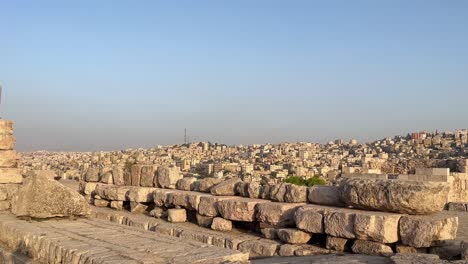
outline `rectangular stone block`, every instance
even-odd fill
[[[220,196],[204,196],[200,198],[200,200],[198,212],[200,215],[207,216],[215,217],[219,216],[219,213],[216,204],[217,202],[230,199],[236,199],[239,197],[231,196],[224,196],[226,197]]]
[[[146,166],[142,166],[141,173],[140,182],[140,186],[145,187],[153,187],[154,185],[154,179],[155,175],[154,170],[152,165],[144,165]]]
[[[373,255],[382,256],[389,256],[393,255],[393,251],[391,247],[387,245],[380,243],[370,241],[360,240],[356,240],[353,245],[352,247],[352,251],[357,254]]]
[[[438,242],[446,240],[451,240],[456,238],[458,226],[458,217],[452,215],[441,213],[435,214],[424,216],[403,216],[400,220],[399,227],[401,240],[403,244],[417,248],[428,247],[434,245]]]
[[[141,165],[136,164],[131,167],[131,185],[134,186],[140,186],[140,180],[142,168],[142,165]]]
[[[20,184],[0,184],[0,201],[11,200],[18,190],[20,186]]]
[[[0,168],[0,184],[17,183],[22,183],[23,179],[23,178],[18,168]]]
[[[272,202],[270,203],[262,203],[257,205],[257,213],[256,217],[258,221],[274,226],[278,227],[282,227],[293,226],[295,222],[294,219],[294,214],[298,208],[305,205],[304,203],[286,203]]]
[[[337,211],[332,211],[324,215],[325,233],[332,236],[352,239],[356,238],[355,231],[354,232],[355,224],[354,226],[356,213],[352,212],[343,210],[344,211],[335,210]]]
[[[198,209],[201,197],[205,197],[212,196],[207,194],[198,192],[184,191],[178,190],[174,190],[167,194],[169,200],[173,202],[171,203],[175,206],[179,206],[189,210],[193,210],[197,211]]]
[[[165,206],[168,207],[173,207],[172,201],[170,199],[171,197],[167,195],[175,191],[175,190],[162,189],[156,188],[154,192],[153,193],[153,199],[156,206],[161,207]]]
[[[302,230],[307,232],[320,234],[324,233],[324,215],[328,212],[337,209],[330,207],[315,205],[307,205],[302,207],[299,207],[295,213],[295,222],[297,227]]]
[[[2,211],[10,209],[10,201],[0,201],[0,211]]]
[[[16,142],[16,138],[13,135],[9,134],[4,134],[0,133],[0,150],[13,150],[15,147]]]
[[[96,194],[105,199],[112,201],[127,201],[128,199],[127,194],[129,191],[131,187],[129,186],[120,186],[114,185],[100,184],[96,184],[96,186],[94,190]]]
[[[153,194],[156,189],[157,188],[143,187],[131,187],[127,193],[127,197],[129,201],[137,202],[141,203],[154,202],[154,198]]]
[[[342,207],[345,205],[344,204],[341,200],[340,193],[338,187],[334,186],[314,186],[309,188],[308,189],[308,200],[309,202],[314,204],[330,206]]]
[[[3,134],[11,135],[13,134],[13,130],[14,122],[10,120],[0,120],[0,133]]]
[[[234,221],[239,221],[252,222],[256,220],[256,211],[255,209],[258,204],[269,203],[269,201],[264,200],[260,199],[242,198],[238,198],[234,199],[230,199],[218,201],[216,205],[218,211],[223,218]]]
[[[4,151],[0,151],[0,167],[3,168],[16,168],[18,165],[18,156],[16,151],[12,150],[6,150]]]

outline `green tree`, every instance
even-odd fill
[[[319,176],[317,175],[316,175],[311,178],[307,179],[303,178],[305,177],[295,176],[291,176],[287,178],[282,182],[287,183],[288,183],[300,186],[304,186],[311,187],[315,185],[325,185],[326,183],[326,181]]]

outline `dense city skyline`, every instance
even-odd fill
[[[324,3],[305,1],[241,1],[229,2],[205,1],[173,3],[143,1],[138,4],[116,1],[82,1],[73,4],[59,1],[1,3],[0,31],[2,38],[0,45],[0,81],[4,87],[4,96],[0,112],[2,118],[15,120],[19,150],[113,150],[183,143],[183,130],[187,128],[193,140],[235,144],[291,142],[304,141],[321,143],[340,138],[347,140],[355,138],[362,142],[423,130],[434,131],[454,130],[468,127],[468,108],[463,106],[468,95],[468,50],[467,3],[461,1],[453,2],[424,1],[358,2],[336,1]]]

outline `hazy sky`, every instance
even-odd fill
[[[1,117],[16,120],[17,146],[19,150],[112,150],[170,144],[183,142],[185,127],[192,139],[235,144],[293,141],[323,142],[337,138],[371,140],[422,129],[443,130],[468,127],[468,1],[457,0],[449,1],[389,1],[234,0],[230,1],[95,1],[6,1],[0,1],[0,81],[4,87],[4,98],[0,111]]]

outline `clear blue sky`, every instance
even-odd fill
[[[105,150],[155,146],[182,142],[185,126],[193,139],[234,144],[292,141],[323,142],[337,138],[371,140],[422,129],[443,130],[468,127],[468,1],[372,1],[285,1],[281,0],[185,1],[0,1],[0,81],[4,87],[4,101],[0,111],[2,117],[15,120],[19,150]]]

